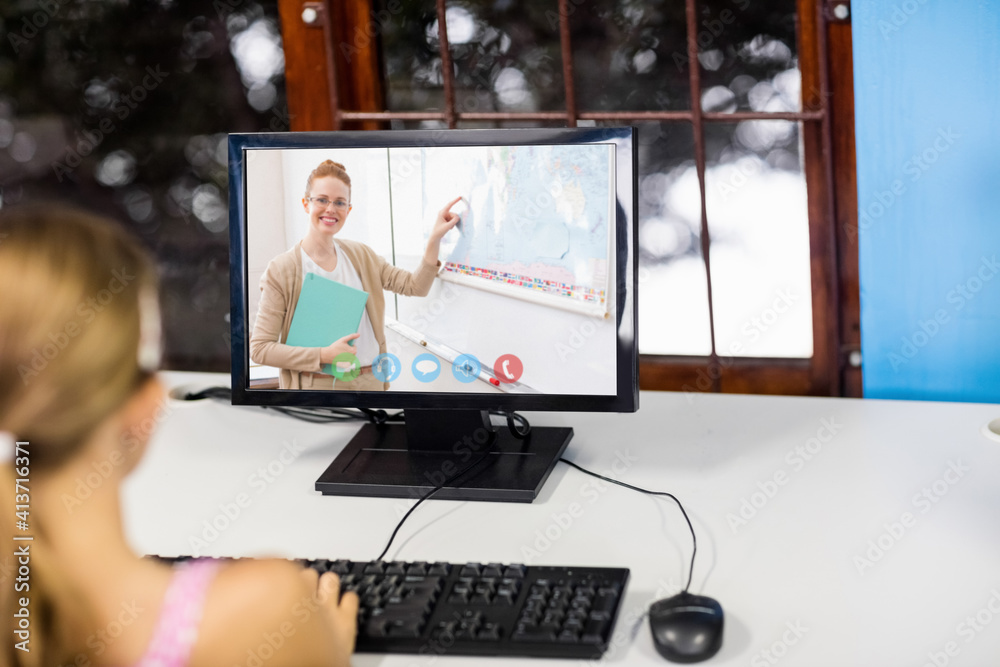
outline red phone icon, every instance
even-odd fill
[[[521,376],[523,372],[523,365],[520,359],[516,356],[512,354],[504,354],[499,357],[494,364],[493,368],[496,379],[504,383],[512,383],[517,381]]]

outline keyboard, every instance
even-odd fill
[[[341,590],[357,592],[360,602],[356,651],[374,653],[409,653],[445,655],[480,655],[592,659],[600,658],[608,647],[630,572],[624,568],[506,565],[496,563],[396,562],[382,561],[362,562],[320,559],[299,562],[320,572],[335,572],[341,579]]]

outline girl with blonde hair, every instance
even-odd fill
[[[150,257],[113,223],[73,210],[48,206],[0,210],[0,379],[0,492],[7,501],[0,522],[7,544],[20,555],[0,557],[0,611],[8,628],[0,652],[0,666],[51,667],[62,665],[219,666],[245,663],[266,637],[280,633],[284,641],[267,662],[268,666],[348,665],[356,631],[357,597],[349,592],[339,601],[337,577],[326,573],[318,582],[315,573],[283,560],[234,561],[196,560],[174,567],[142,557],[129,546],[121,522],[120,483],[142,458],[165,396],[155,373],[160,349],[155,267]],[[90,495],[79,493],[81,480],[92,480],[94,470],[101,470],[101,483],[88,484]],[[293,607],[312,598],[315,613],[292,615]],[[14,501],[28,508],[15,516]]]

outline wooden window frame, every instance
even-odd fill
[[[849,0],[797,0],[798,48],[802,85],[802,110],[797,112],[704,112],[701,108],[701,71],[696,65],[690,68],[691,109],[667,111],[578,111],[569,19],[571,0],[558,0],[559,29],[566,103],[564,112],[461,112],[456,109],[454,76],[446,28],[446,0],[436,0],[445,105],[443,110],[396,112],[386,110],[374,0],[279,1],[286,65],[286,89],[292,130],[383,129],[390,120],[439,120],[453,129],[459,121],[562,121],[572,128],[580,120],[634,122],[671,121],[691,122],[695,143],[695,159],[701,198],[701,242],[706,271],[712,351],[708,356],[640,356],[640,385],[644,389],[746,393],[861,396],[856,180],[855,176],[853,74]],[[717,122],[729,123],[746,120],[789,120],[801,123],[808,201],[814,354],[809,360],[719,356],[715,346],[711,269],[711,245],[706,207],[704,125]],[[698,0],[685,0],[689,62],[698,64]]]

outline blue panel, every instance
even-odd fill
[[[868,0],[852,3],[856,100],[862,345],[865,397],[1000,402],[1000,94],[1000,0],[949,2],[941,0]]]

